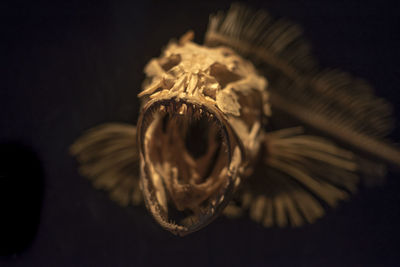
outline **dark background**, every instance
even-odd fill
[[[157,264],[170,266],[400,266],[399,172],[389,172],[385,186],[364,188],[348,202],[342,203],[338,209],[328,211],[328,215],[314,224],[297,229],[266,229],[246,218],[235,220],[220,218],[203,230],[183,238],[175,237],[155,224],[144,208],[123,208],[112,202],[104,192],[94,190],[89,182],[78,175],[76,162],[68,155],[67,148],[84,130],[103,122],[120,121],[135,123],[138,113],[137,94],[143,79],[143,67],[150,58],[159,55],[162,47],[173,37],[178,37],[190,28],[196,31],[196,41],[201,42],[208,22],[208,14],[229,7],[229,1],[184,1],[180,2],[134,1],[130,0],[109,2],[68,1],[55,3],[51,1],[1,2],[1,66],[2,80],[0,92],[0,167],[1,222],[0,237],[0,266],[151,266]],[[376,89],[376,94],[389,99],[395,106],[394,115],[400,119],[400,96],[399,92],[400,72],[400,9],[396,1],[354,1],[322,0],[296,1],[271,0],[267,1],[252,1],[249,5],[258,8],[266,8],[274,15],[287,17],[301,24],[322,66],[340,68],[367,79]],[[398,125],[390,138],[400,142],[400,133]]]

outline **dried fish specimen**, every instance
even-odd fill
[[[160,57],[151,60],[145,67],[146,79],[139,94],[142,104],[137,126],[115,123],[101,125],[88,131],[71,146],[71,152],[81,164],[81,173],[91,179],[95,187],[109,191],[112,199],[123,205],[144,203],[157,222],[164,228],[175,234],[184,235],[196,231],[205,226],[222,213],[230,217],[240,216],[248,212],[251,218],[267,227],[300,226],[307,222],[313,222],[325,213],[323,202],[332,207],[356,191],[361,179],[367,183],[376,183],[384,176],[386,164],[400,165],[400,150],[382,139],[392,128],[391,107],[387,102],[374,96],[372,90],[366,82],[336,70],[320,70],[309,51],[309,45],[302,37],[298,26],[283,20],[275,20],[264,11],[255,12],[239,5],[233,5],[228,12],[211,16],[204,45],[194,44],[192,32],[187,33],[178,41],[170,41]]]

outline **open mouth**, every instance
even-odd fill
[[[141,151],[142,165],[141,185],[145,201],[148,208],[160,225],[175,234],[184,235],[204,227],[216,217],[229,201],[237,178],[237,171],[242,161],[242,157],[238,139],[221,113],[216,108],[189,100],[168,99],[166,100],[150,101],[143,109],[138,125],[138,137]]]

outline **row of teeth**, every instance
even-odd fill
[[[215,117],[213,114],[205,110],[198,105],[185,103],[178,101],[171,101],[171,102],[160,105],[158,109],[162,113],[177,114],[183,116],[194,116],[196,117],[205,116],[211,119]],[[198,216],[197,220],[201,220],[210,215],[215,213],[217,205],[221,204],[224,200],[224,195],[220,195],[217,199],[212,200],[211,205],[208,210],[204,210],[196,215]],[[222,169],[220,176],[224,171]]]
[[[168,104],[164,105],[160,105],[159,110],[160,112],[164,113],[168,112],[170,114],[178,114],[183,116],[188,115],[190,116],[195,115],[200,116],[204,115],[212,119],[214,115],[211,113],[202,109],[194,104],[189,104],[178,102],[171,102]]]

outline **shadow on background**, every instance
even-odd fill
[[[40,219],[40,213],[42,205],[44,182],[44,175],[41,163],[35,153],[27,146],[14,142],[0,143],[0,216],[1,220],[0,229],[0,256],[5,257],[22,252],[29,247],[36,235]]]

